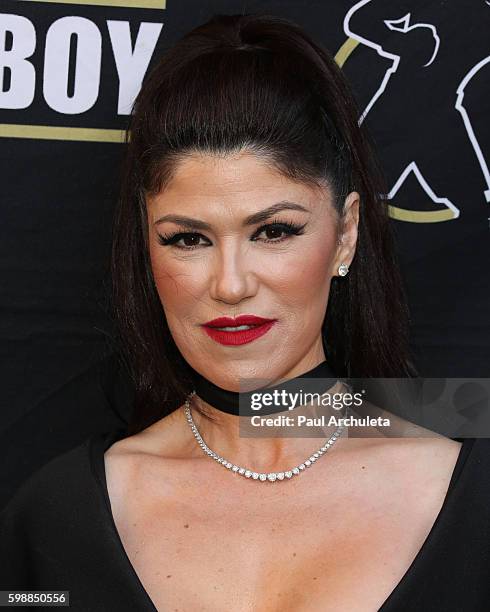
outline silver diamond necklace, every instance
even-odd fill
[[[323,446],[310,456],[301,464],[286,471],[263,473],[256,472],[237,465],[229,461],[210,449],[204,441],[199,432],[191,414],[190,400],[195,393],[194,390],[187,398],[184,405],[184,410],[186,417],[194,436],[204,453],[229,470],[246,478],[264,482],[270,482],[287,480],[299,474],[312,465],[324,454],[331,448],[340,435],[345,425],[343,420],[332,435]],[[349,406],[346,406],[345,413],[345,418],[348,416]]]

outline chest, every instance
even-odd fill
[[[150,488],[136,499],[114,506],[114,517],[124,548],[144,587],[158,610],[246,611],[259,610],[264,612],[371,611],[377,611],[402,578],[426,539],[444,498],[444,488],[434,491],[422,501],[408,491],[402,496],[396,485],[373,490],[359,482],[355,487],[350,482],[343,488],[340,481],[337,487],[312,486],[315,493],[300,496],[292,489],[275,496],[264,492],[268,484],[258,485],[264,494],[247,495],[230,487],[219,489],[191,487],[184,495],[150,494]]]

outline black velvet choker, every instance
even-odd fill
[[[196,371],[192,369],[192,374],[195,392],[204,401],[215,408],[229,414],[240,416],[265,415],[286,411],[289,408],[277,405],[263,406],[258,410],[251,409],[251,396],[255,393],[272,393],[276,390],[281,393],[284,389],[287,393],[310,392],[324,393],[338,381],[326,360],[314,368],[294,378],[270,387],[260,387],[255,390],[242,393],[226,390],[214,384]],[[315,379],[306,383],[303,379]]]

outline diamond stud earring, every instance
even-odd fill
[[[344,276],[348,274],[349,268],[347,264],[341,264],[338,269],[338,272],[339,276]]]

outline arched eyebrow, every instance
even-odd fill
[[[263,210],[246,217],[243,222],[242,226],[250,226],[258,224],[265,221],[272,216],[277,213],[284,210],[295,210],[312,214],[309,210],[303,206],[297,203],[284,200],[272,205]],[[161,216],[154,224],[157,225],[166,222],[172,222],[187,229],[202,230],[212,231],[212,226],[206,222],[201,220],[185,216],[172,214]]]

